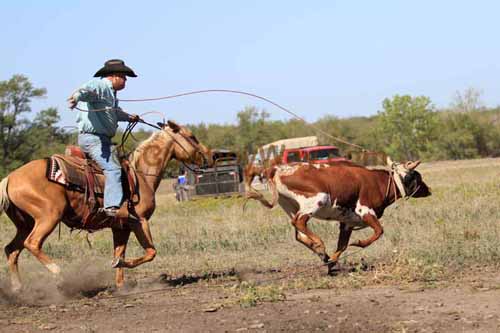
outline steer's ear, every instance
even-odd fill
[[[405,165],[405,167],[409,170],[414,170],[421,162],[422,161],[418,160],[414,162],[412,161],[408,161]]]

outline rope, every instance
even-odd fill
[[[115,109],[110,107],[106,108],[95,109],[89,110],[82,109],[75,106],[76,107],[72,108],[82,112],[88,112],[86,113],[95,112],[105,112],[112,111]]]
[[[127,294],[115,295],[102,298],[98,298],[97,300],[105,300],[123,298],[129,297],[146,294],[161,292],[177,289],[179,288],[176,286],[171,286],[173,287],[168,287],[150,290],[138,292],[128,293]]]
[[[139,115],[141,118],[146,115],[149,114],[155,114],[160,115],[163,119],[163,123],[165,123],[165,115],[162,113],[158,111],[150,111],[140,114]]]
[[[170,286],[161,288],[143,291],[129,293],[125,294],[109,296],[101,299],[96,300],[105,300],[129,297],[146,294],[164,292],[172,290],[179,289],[179,286]],[[301,270],[295,272],[291,274],[286,274],[282,276],[257,281],[259,284],[272,282],[281,280],[287,278],[291,278],[299,276],[308,271],[326,266],[333,262],[324,263],[317,265],[313,265]],[[362,251],[364,249],[359,249],[359,250],[346,254],[342,256],[343,259],[349,257]],[[221,286],[224,284],[216,284],[212,286]]]
[[[327,266],[334,263],[338,263],[338,261],[331,261],[317,265],[314,265],[302,270],[297,271],[291,274],[280,276],[281,277],[271,278],[267,279],[258,281],[259,284],[270,282],[278,281],[286,278],[295,277],[299,276],[308,271],[326,266]],[[342,256],[343,259],[358,253],[362,251],[364,249],[360,249],[358,250],[353,252]]]
[[[254,94],[242,91],[225,89],[208,89],[206,90],[201,90],[188,92],[172,95],[154,98],[132,99],[120,99],[119,102],[135,102],[154,101],[170,99],[191,95],[197,94],[219,92],[226,93],[230,93],[244,95],[256,98],[267,102],[273,105],[279,109],[287,113],[309,125],[317,131],[330,138],[341,143],[357,148],[363,151],[369,151],[361,146],[347,141],[339,137],[333,136],[314,125],[309,123],[302,117],[288,109],[273,101],[267,98]]]
[[[319,127],[309,123],[302,117],[288,109],[277,103],[267,98],[251,93],[242,91],[225,89],[208,89],[202,90],[193,91],[171,95],[160,97],[153,98],[131,99],[119,99],[120,102],[135,102],[154,101],[170,99],[186,96],[197,94],[218,92],[238,94],[253,97],[267,102],[271,104],[281,110],[304,122],[320,133],[334,140],[343,144],[357,148],[363,151],[371,151],[361,146],[353,143],[352,143],[343,139],[339,137],[334,136],[324,131]],[[76,107],[73,108],[77,110],[83,112],[104,112],[112,110],[112,108],[108,108],[94,109],[90,111],[86,110]],[[164,115],[159,112],[154,111],[146,113],[158,113]],[[147,125],[151,125],[146,123]]]

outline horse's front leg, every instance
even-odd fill
[[[128,242],[131,230],[129,229],[112,229],[114,246],[114,258],[112,262],[112,267],[116,268],[116,272],[115,279],[116,287],[119,288],[123,287],[124,283],[124,269],[119,264],[124,262],[125,258],[126,247]]]
[[[134,233],[141,246],[144,248],[145,252],[144,256],[127,260],[120,260],[114,267],[120,267],[133,268],[142,264],[153,260],[156,255],[156,250],[154,247],[148,220],[144,218],[140,218],[140,222],[130,222],[128,225]]]

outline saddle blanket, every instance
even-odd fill
[[[48,180],[62,185],[69,189],[84,193],[86,191],[87,183],[87,177],[85,173],[85,160],[76,157],[56,154],[48,158],[47,175]],[[94,170],[94,193],[101,196],[103,195],[105,178],[101,170]]]

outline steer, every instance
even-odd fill
[[[413,197],[417,198],[431,196],[430,188],[424,183],[420,174],[415,168],[419,165],[421,161],[409,162],[404,164],[394,163],[388,158],[389,170],[370,169],[348,162],[339,162],[331,164],[314,164],[302,163],[272,166],[265,171],[273,197],[270,203],[262,194],[253,189],[247,194],[247,198],[256,199],[268,208],[272,208],[278,203],[283,208],[290,218],[295,230],[296,240],[302,243],[318,255],[328,267],[328,272],[331,273],[340,256],[346,249],[348,245],[364,248],[376,241],[383,233],[383,228],[379,221],[385,209],[399,198]],[[307,227],[307,223],[311,217],[327,220],[335,220],[340,222],[340,233],[336,252],[331,257],[327,254],[322,240]],[[362,240],[349,244],[349,239],[353,230],[363,229],[369,226],[375,231],[370,238]]]

